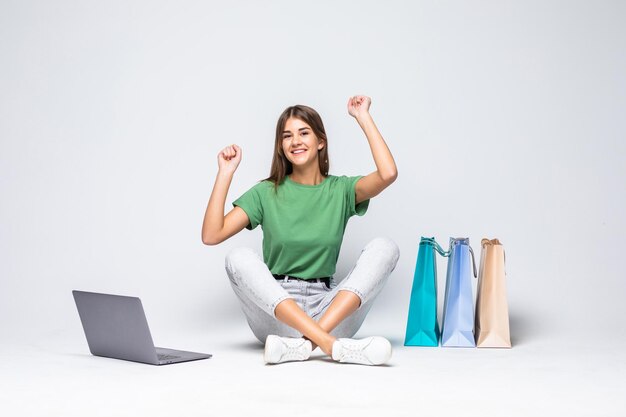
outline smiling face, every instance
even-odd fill
[[[310,163],[317,163],[317,167],[322,176],[328,176],[330,166],[328,152],[328,142],[326,132],[320,115],[313,108],[303,105],[295,105],[286,108],[279,117],[276,125],[273,156],[270,172],[270,176],[266,179],[274,183],[276,192],[279,186],[287,176],[293,173],[294,169],[307,171],[314,166]]]
[[[318,152],[324,148],[325,144],[317,138],[310,125],[303,121],[294,117],[290,117],[286,122],[282,134],[282,149],[285,156],[293,166],[305,167],[311,164],[319,165],[318,158]]]

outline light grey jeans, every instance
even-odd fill
[[[308,282],[286,278],[277,281],[259,255],[249,248],[236,248],[227,255],[225,265],[233,289],[238,298],[249,325],[255,336],[263,343],[269,334],[290,337],[302,337],[301,333],[275,318],[275,308],[282,301],[289,298],[294,299],[304,312],[316,321],[320,319],[340,289],[354,292],[362,300],[359,308],[336,327],[331,333],[334,337],[351,337],[357,332],[364,320],[375,298],[380,292],[397,263],[399,256],[398,246],[388,238],[377,238],[369,242],[362,251],[355,265],[345,278],[337,284],[332,277],[330,289],[324,283]]]

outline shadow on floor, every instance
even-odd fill
[[[536,331],[537,327],[532,319],[528,316],[520,314],[515,314],[509,313],[509,322],[512,347],[521,346],[536,339],[537,335]]]
[[[229,348],[240,350],[260,352],[264,351],[264,345],[257,340],[253,338],[249,340],[241,341],[234,342],[228,345]]]

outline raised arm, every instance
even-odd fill
[[[224,210],[225,202],[232,179],[242,157],[242,150],[236,145],[232,145],[223,149],[218,155],[218,163],[219,169],[215,182],[207,207],[204,218],[202,229],[202,242],[207,245],[215,245],[220,243],[234,235],[246,227],[249,222],[248,216],[241,208],[235,207],[224,217]]]
[[[356,204],[373,197],[377,195],[394,182],[397,177],[397,168],[392,155],[369,112],[369,108],[371,104],[371,98],[364,96],[352,96],[348,101],[348,113],[355,118],[366,135],[373,157],[376,167],[375,171],[363,177],[357,182],[355,187],[356,195]]]

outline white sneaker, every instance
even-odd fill
[[[390,343],[386,338],[376,336],[358,340],[356,339],[343,338],[337,339],[334,343],[332,349],[332,359],[339,362],[369,365],[380,365],[386,362],[391,358],[392,350]]]
[[[265,344],[264,359],[266,364],[274,364],[291,361],[303,361],[309,359],[312,349],[312,345],[310,341],[303,338],[297,338],[281,337],[274,335],[268,335]]]

